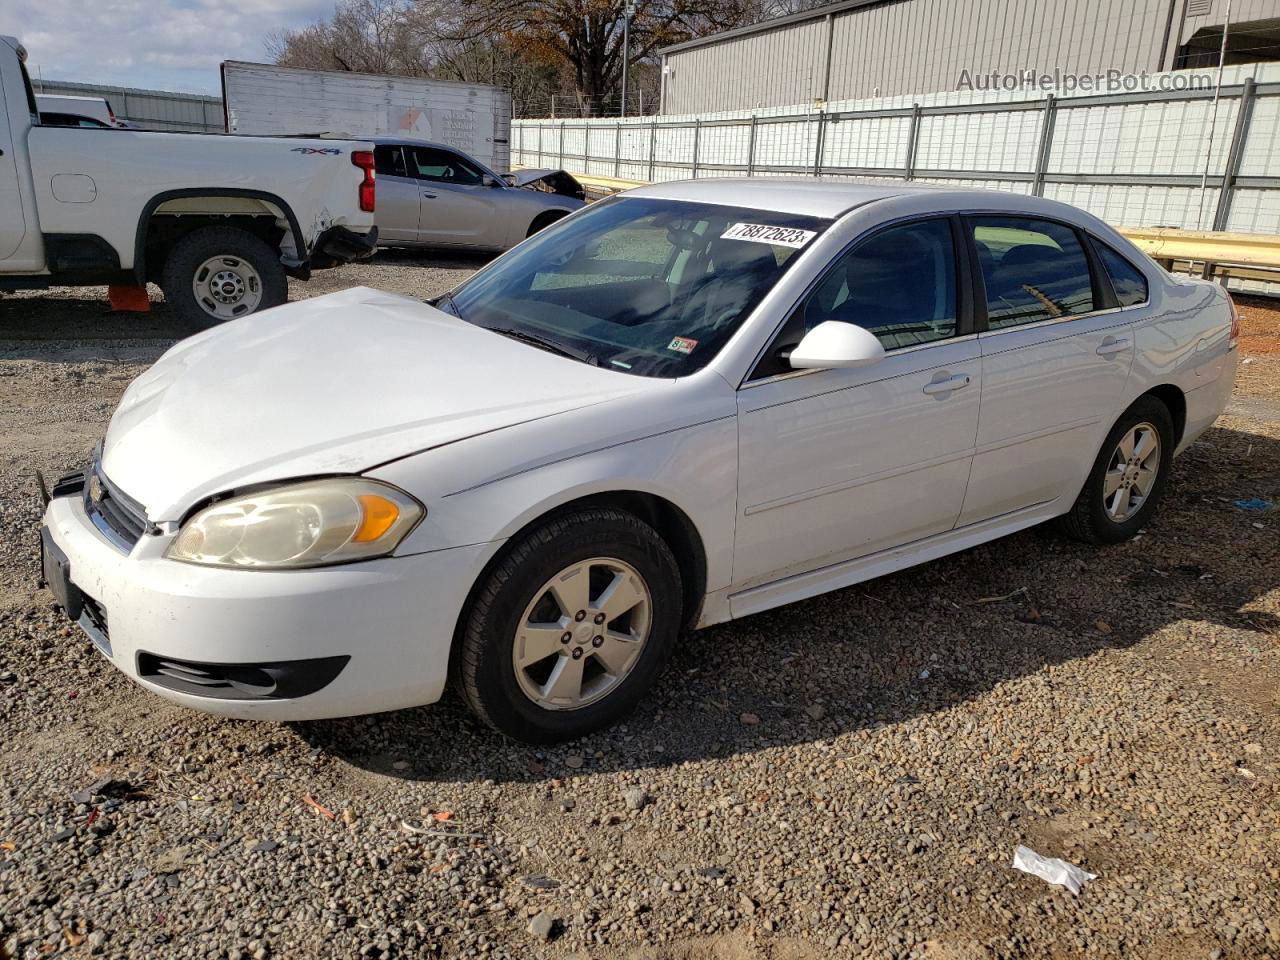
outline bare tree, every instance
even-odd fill
[[[457,40],[500,36],[518,53],[531,60],[566,67],[582,102],[582,112],[589,115],[603,98],[616,92],[621,79],[623,52],[623,22],[627,0],[456,0],[448,17],[454,21]],[[660,47],[699,35],[755,21],[760,16],[760,0],[636,0],[630,26],[630,65],[650,59]],[[418,6],[440,10],[442,0],[419,0]]]
[[[517,110],[525,115],[549,110],[555,96],[577,96],[579,114],[590,116],[600,112],[606,103],[616,110],[622,71],[624,0],[340,0],[332,18],[300,29],[268,36],[267,50],[278,64],[297,67],[438,78],[499,85],[511,89]],[[656,50],[665,45],[760,19],[766,2],[799,2],[803,0],[636,0],[630,28],[629,66],[633,80],[629,107],[635,110],[637,89],[642,83],[651,104],[657,96]]]
[[[808,11],[829,4],[833,0],[764,0],[761,9],[761,19],[770,19]]]
[[[339,3],[331,20],[316,23],[297,31],[285,31],[269,35],[266,42],[267,51],[277,63],[287,66],[384,74],[422,76],[430,74],[430,63],[425,57],[421,38],[410,7],[402,0],[345,0]]]

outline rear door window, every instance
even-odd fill
[[[1110,247],[1095,239],[1093,243],[1099,257],[1110,278],[1119,306],[1123,307],[1136,305],[1146,302],[1149,296],[1148,286],[1145,276],[1129,261]]]
[[[1087,256],[1074,229],[1051,221],[1019,217],[973,217],[969,221],[986,291],[988,329],[996,330],[1092,312],[1095,308],[1092,280]]]

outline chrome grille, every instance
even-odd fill
[[[129,551],[149,528],[144,508],[118,490],[106,477],[96,462],[85,486],[85,504],[87,513],[98,529],[124,550]]]

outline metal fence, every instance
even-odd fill
[[[772,175],[915,180],[1007,189],[1060,199],[1084,208],[1113,223],[1280,234],[1280,71],[1256,68],[1259,79],[1238,73],[1219,90],[1187,90],[1021,99],[935,95],[916,102],[800,112],[624,120],[523,120],[513,125],[513,162],[533,167],[562,166],[583,174],[653,181],[718,176]]]

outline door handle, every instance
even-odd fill
[[[923,387],[923,392],[928,395],[937,395],[946,394],[965,387],[972,381],[968,375],[956,375],[932,381]]]
[[[437,198],[437,194],[425,192],[422,192],[421,195],[424,198],[433,199]]]
[[[1129,345],[1129,341],[1127,337],[1118,338],[1112,337],[1107,337],[1097,349],[1096,354],[1102,357],[1109,357],[1128,349]]]

